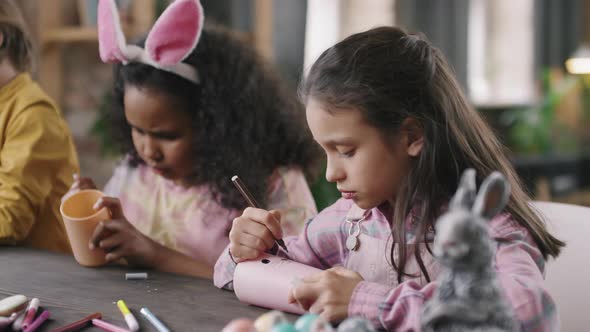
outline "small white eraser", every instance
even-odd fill
[[[126,273],[125,275],[125,279],[128,280],[143,280],[148,279],[148,275],[146,272],[142,272],[140,273]]]

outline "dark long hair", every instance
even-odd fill
[[[0,48],[0,59],[8,58],[13,66],[20,72],[26,71],[31,69],[33,64],[33,46],[28,29],[22,14],[13,0],[4,0],[0,2],[0,31],[3,35],[4,40]]]
[[[411,35],[396,27],[380,27],[350,36],[324,52],[311,68],[308,77],[301,90],[304,100],[311,97],[325,104],[334,112],[349,108],[359,109],[368,123],[381,131],[385,141],[391,141],[403,120],[409,117],[419,120],[424,132],[424,144],[421,154],[412,160],[409,174],[403,181],[396,195],[391,218],[394,244],[400,247],[396,258],[393,249],[390,254],[393,267],[398,273],[398,282],[403,280],[408,255],[414,254],[423,274],[430,280],[420,254],[422,244],[430,251],[426,239],[427,229],[433,226],[443,206],[456,190],[461,173],[467,168],[475,168],[478,184],[495,169],[502,172],[511,184],[511,196],[505,211],[510,213],[515,220],[529,231],[545,258],[558,255],[564,243],[547,232],[544,222],[534,212],[528,204],[529,198],[508,159],[504,147],[499,143],[491,129],[467,100],[441,52],[419,35]],[[405,235],[404,221],[411,212],[418,222],[415,244],[407,246]]]
[[[197,68],[202,82],[198,85],[174,74],[139,63],[115,66],[115,83],[113,97],[114,104],[110,115],[113,132],[122,144],[123,152],[129,154],[132,167],[142,162],[133,145],[130,127],[125,118],[123,101],[125,86],[135,86],[151,92],[168,94],[177,104],[171,106],[190,115],[192,120],[193,136],[192,152],[194,165],[194,177],[189,180],[196,185],[208,184],[217,198],[226,208],[243,209],[247,204],[231,183],[231,177],[237,173],[260,203],[265,204],[269,178],[278,166],[300,167],[311,178],[316,172],[316,163],[320,154],[305,123],[303,107],[297,99],[296,93],[289,90],[255,52],[242,41],[237,39],[228,31],[218,27],[206,27],[194,52],[183,61]]]

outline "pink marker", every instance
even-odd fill
[[[36,315],[40,302],[38,298],[33,298],[30,302],[25,311],[25,315],[23,320],[22,323],[22,328],[23,330],[27,328],[33,321]]]
[[[49,317],[50,316],[50,312],[46,310],[44,310],[28,327],[23,330],[23,332],[32,332],[38,329]]]
[[[97,312],[93,314],[83,318],[82,319],[61,327],[52,330],[49,332],[70,332],[77,331],[81,329],[86,326],[91,324],[92,319],[99,319],[102,317],[102,313]]]
[[[129,330],[122,328],[99,319],[92,319],[92,324],[97,327],[108,332],[130,332]]]

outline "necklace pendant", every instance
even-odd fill
[[[358,248],[360,243],[357,237],[353,235],[349,235],[346,240],[346,246],[348,250],[352,251],[356,251]]]
[[[359,236],[361,232],[361,223],[366,217],[366,215],[360,219],[356,220],[351,220],[347,219],[346,222],[350,224],[350,228],[348,230],[348,236],[345,244],[346,248],[350,251],[355,251],[359,249],[360,243]]]

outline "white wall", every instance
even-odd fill
[[[534,102],[536,97],[534,63],[534,0],[496,0],[492,1],[482,0],[471,0],[470,5],[468,40],[468,89],[470,97],[475,104],[483,106],[526,104]]]
[[[308,0],[304,63],[304,71],[307,72],[309,68],[322,52],[333,45],[351,34],[363,31],[375,27],[385,25],[394,25],[395,21],[395,0]]]

